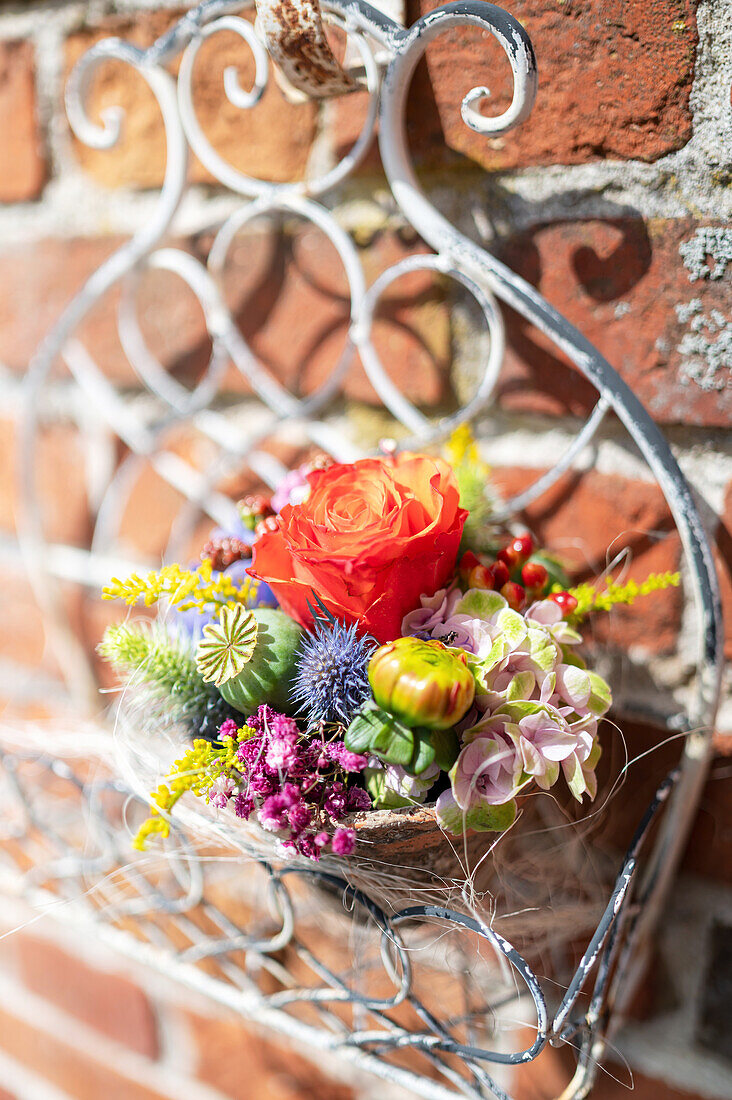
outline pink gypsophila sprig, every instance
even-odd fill
[[[253,816],[264,830],[276,834],[285,848],[317,861],[328,847],[337,856],[350,856],[355,845],[355,832],[338,824],[348,814],[355,810],[371,808],[367,791],[349,784],[349,778],[363,770],[368,762],[366,757],[346,750],[343,742],[336,739],[326,740],[321,734],[303,734],[295,720],[265,705],[260,707],[240,731],[230,719],[220,728],[219,737],[232,737],[240,742],[235,752],[238,773],[236,778],[222,776],[215,782],[212,803],[222,809],[231,802],[236,815],[247,820]]]

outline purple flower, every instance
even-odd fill
[[[250,795],[262,797],[266,797],[275,793],[278,788],[278,783],[276,779],[261,772],[257,772],[248,777],[248,791]]]
[[[260,706],[255,714],[250,716],[246,721],[246,725],[254,730],[259,734],[265,733],[271,725],[276,716],[276,712],[266,704]]]
[[[324,756],[338,765],[345,771],[349,773],[356,773],[361,771],[368,765],[368,760],[367,756],[351,752],[346,749],[344,742],[336,740],[326,744],[324,751]]]
[[[275,712],[270,707],[260,708],[267,711],[265,722],[270,736],[278,738],[299,738],[300,732],[296,720],[285,715]]]
[[[247,820],[255,808],[255,804],[253,799],[240,793],[234,798],[234,811],[237,817]]]
[[[284,798],[280,792],[266,797],[258,813],[260,825],[268,831],[276,832],[286,827],[287,821],[288,800]]]
[[[298,834],[300,833],[310,825],[312,818],[312,813],[304,801],[299,801],[292,806],[288,812],[288,819],[293,831]]]
[[[516,746],[524,773],[534,777],[541,788],[548,789],[555,783],[559,775],[559,763],[570,757],[577,747],[578,739],[572,732],[566,721],[554,707],[543,706],[534,713],[527,714],[515,722],[506,723],[506,732]]]
[[[344,816],[347,811],[347,792],[344,784],[338,781],[336,781],[326,786],[324,807],[327,813],[336,820]]]
[[[295,845],[296,849],[303,855],[312,860],[316,861],[320,860],[321,850],[327,842],[329,836],[324,831],[317,834],[305,833],[296,840]]]
[[[301,795],[300,789],[296,784],[290,783],[285,783],[281,790],[281,796],[284,801],[284,805],[289,809],[295,806],[300,801]]]
[[[248,767],[254,767],[262,756],[264,749],[264,742],[263,738],[255,736],[241,743],[236,753],[237,759],[243,764]]]
[[[335,855],[344,856],[348,856],[352,854],[355,848],[356,838],[355,829],[339,827],[335,832],[332,841],[332,850]]]
[[[297,504],[302,502],[308,494],[308,484],[306,476],[314,467],[310,464],[306,464],[288,472],[280,482],[277,489],[272,496],[270,504],[273,510],[278,513],[288,504]]]
[[[452,772],[452,791],[457,805],[463,810],[467,810],[477,803],[484,802],[490,805],[498,805],[508,802],[515,796],[520,785],[520,761],[515,745],[496,731],[493,735],[479,735],[462,749]]]
[[[312,736],[301,731],[297,721],[266,706],[262,706],[245,722],[252,735],[236,746],[236,769],[233,776],[223,774],[212,783],[209,794],[212,804],[223,807],[233,798],[233,808],[236,815],[247,819],[255,812],[262,828],[278,834],[283,845],[317,861],[322,849],[331,842],[335,823],[352,810],[369,808],[372,800],[364,789],[347,786],[347,774],[361,772],[367,764],[367,757],[347,751],[343,743],[337,740],[324,744],[319,736]],[[337,844],[345,855],[351,850],[350,831],[341,830]],[[329,819],[332,823],[330,830],[313,831],[313,823]],[[234,722],[224,728],[225,735],[237,736],[236,726]]]
[[[270,739],[266,754],[266,764],[272,769],[285,772],[294,767],[298,759],[297,738],[291,735],[275,736]]]
[[[219,729],[218,734],[219,739],[228,738],[235,738],[237,734],[237,724],[233,719],[229,718],[222,723]]]
[[[231,777],[224,775],[219,775],[214,781],[209,789],[209,799],[212,804],[220,809],[226,808],[230,796],[234,793],[235,787],[234,781]]]
[[[347,798],[347,807],[349,812],[368,810],[371,808],[371,799],[367,791],[360,787],[352,787],[348,789]]]

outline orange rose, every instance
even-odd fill
[[[284,506],[274,529],[263,532],[253,545],[254,559],[249,573],[269,584],[283,609],[305,627],[313,622],[306,602],[314,603],[314,592],[337,617],[347,623],[355,622],[382,643],[400,636],[403,616],[419,605],[420,594],[431,595],[446,584],[453,571],[467,512],[459,507],[459,492],[451,467],[441,459],[406,453],[392,457],[367,459],[346,465],[334,465],[308,474],[309,494],[301,504]]]

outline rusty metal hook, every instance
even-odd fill
[[[288,84],[306,97],[325,98],[344,94],[356,90],[356,82],[343,68],[335,57],[326,36],[318,0],[255,0],[257,23],[265,40],[269,52]]]

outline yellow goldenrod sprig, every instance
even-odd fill
[[[637,598],[672,587],[677,587],[680,583],[680,573],[667,571],[663,573],[651,573],[642,583],[631,580],[623,584],[619,584],[609,579],[603,591],[599,591],[593,584],[584,583],[569,589],[570,594],[578,601],[577,607],[573,613],[573,618],[581,618],[593,611],[607,611],[617,605],[632,605]]]
[[[183,794],[190,791],[197,796],[207,798],[213,784],[220,776],[230,776],[236,771],[237,763],[236,752],[242,741],[253,735],[253,731],[245,727],[237,731],[237,738],[225,738],[222,744],[215,744],[203,739],[196,739],[191,749],[187,750],[183,757],[175,762],[165,783],[161,784],[150,796],[150,815],[140,827],[132,843],[134,848],[141,851],[145,849],[148,838],[152,835],[169,836],[170,826],[167,817]]]
[[[469,424],[465,423],[455,428],[444,445],[444,454],[447,461],[454,467],[465,464],[477,467],[482,465],[486,473],[490,473],[490,467],[485,464],[481,458],[478,446]]]
[[[479,448],[469,425],[463,424],[455,429],[443,447],[443,454],[451,466],[458,486],[461,506],[469,512],[463,534],[462,548],[480,551],[487,550],[492,541],[491,518],[497,500],[490,483],[491,467],[481,456]]]
[[[114,577],[103,589],[102,596],[105,600],[122,599],[130,606],[140,602],[149,607],[165,596],[180,612],[195,608],[202,612],[213,606],[217,609],[251,603],[256,594],[258,582],[250,577],[238,584],[223,572],[213,578],[213,565],[207,558],[194,570],[185,569],[175,563],[150,572],[144,576],[133,574],[125,580]]]

